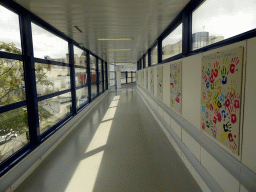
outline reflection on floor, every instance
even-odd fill
[[[198,185],[184,165],[174,149],[141,99],[137,94],[135,85],[127,85],[118,91],[112,90],[110,94],[100,102],[97,106],[78,126],[45,160],[17,189],[16,192],[44,191],[45,192],[80,192],[84,191],[89,192],[118,192],[127,191],[131,192],[152,191],[201,191]]]

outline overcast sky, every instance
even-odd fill
[[[256,0],[206,0],[193,14],[193,26],[192,33],[206,31],[210,33],[210,35],[224,36],[225,39],[249,30],[256,28]],[[60,58],[65,57],[66,53],[68,53],[68,43],[34,24],[32,24],[32,29],[34,52],[35,57],[44,58],[44,56],[49,56],[52,58]],[[18,15],[0,6],[0,40],[7,43],[14,42],[17,47],[21,48]],[[163,46],[170,43],[175,43],[181,39],[182,27],[180,26],[173,32],[171,36],[168,36],[166,41],[163,42]],[[75,52],[79,51],[76,48]]]

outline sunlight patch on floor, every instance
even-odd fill
[[[115,100],[119,100],[120,99],[120,95],[116,96],[113,98],[113,102]]]
[[[81,191],[92,192],[97,178],[98,172],[100,167],[104,152],[104,150],[101,151],[94,154],[92,153],[92,155],[81,160],[68,185],[65,191],[68,192]],[[120,96],[115,96],[103,118],[102,121],[98,127],[88,147],[85,152],[85,154],[90,152],[93,152],[93,150],[96,150],[101,147],[106,145],[108,139],[112,124],[114,115],[115,115],[117,107],[119,100]],[[116,99],[115,101],[113,100]]]
[[[94,187],[98,172],[101,162],[104,152],[105,151],[102,151],[89,157],[81,161],[78,166],[76,170],[65,191],[68,192],[83,192],[81,191],[92,192]]]
[[[108,138],[112,123],[112,120],[111,120],[101,123],[97,129],[96,133],[95,134],[86,151],[86,153],[103,146],[106,145]]]
[[[102,121],[106,121],[114,118],[115,113],[117,108],[115,107],[111,108],[109,108],[106,113],[102,120]]]
[[[119,100],[113,100],[110,105],[109,107],[111,108],[112,107],[117,107]]]

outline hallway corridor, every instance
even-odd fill
[[[170,191],[202,191],[185,166],[148,109],[138,94],[135,85],[125,85],[120,91],[112,90],[84,119],[42,163],[16,190],[16,192],[78,192],[86,191],[103,192],[118,192],[127,191],[131,192]]]

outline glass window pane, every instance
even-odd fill
[[[121,79],[121,84],[125,84],[126,82],[126,78],[122,78],[124,79]]]
[[[76,90],[77,104],[77,108],[79,108],[84,105],[88,102],[88,88],[87,86]]]
[[[182,53],[182,24],[181,24],[171,32],[162,42],[162,58],[163,60],[171,57],[180,53]]]
[[[98,59],[98,68],[99,82],[99,93],[103,92],[102,91],[102,70],[101,63],[102,63],[100,59]]]
[[[86,59],[86,52],[79,48],[75,46],[74,47],[74,64],[79,66],[83,66],[85,67],[87,66]]]
[[[71,92],[69,92],[64,94],[48,99],[38,102],[39,120],[40,132],[41,134],[57,123],[63,119],[71,113],[71,105],[72,107],[71,98]]]
[[[101,66],[101,60],[98,59],[98,67],[99,73],[102,69]]]
[[[109,71],[115,71],[115,66],[111,64],[110,66],[109,64]]]
[[[131,83],[131,78],[129,78],[127,79],[128,83]]]
[[[158,53],[157,49],[158,51],[158,47],[156,44],[156,46],[152,48],[151,53],[151,65],[154,65],[158,63]]]
[[[102,73],[103,72],[99,71],[99,92],[102,92]]]
[[[36,80],[37,86],[37,92],[38,96],[46,95],[64,90],[70,89],[70,68],[65,66],[52,65],[48,64],[35,63]]]
[[[110,79],[115,79],[115,72],[110,72]]]
[[[91,69],[91,98],[92,98],[96,96],[97,96],[97,86],[96,82],[97,78],[96,80],[97,77],[96,74],[96,70],[95,69]]]
[[[146,54],[145,57],[145,66],[148,67],[148,54]]]
[[[97,96],[97,85],[96,84],[92,84],[91,87],[91,98],[93,98]]]
[[[0,163],[9,157],[27,144],[28,144],[29,140],[27,113],[27,107],[25,106],[3,113],[0,114]]]
[[[126,72],[121,72],[121,78],[126,78]]]
[[[96,58],[94,56],[90,55],[90,68],[92,69],[96,69]]]
[[[23,66],[23,62],[16,60],[10,59],[0,58],[0,106],[6,105],[17,102],[22,101],[26,99],[25,89],[24,74]]]
[[[75,68],[75,77],[76,87],[81,87],[79,86],[87,85],[87,70],[83,68]]]
[[[115,86],[115,80],[110,80],[110,86]]]
[[[21,42],[19,24],[19,19],[18,14],[15,13],[11,11],[0,5],[0,51],[8,52],[18,54],[22,55],[21,54]]]
[[[237,0],[227,1],[211,0],[207,0],[199,7],[192,13],[192,18],[193,22],[192,29],[192,51],[200,48],[217,42],[231,37],[255,28],[256,26],[256,1],[248,0]]]
[[[51,60],[61,62],[69,63],[69,58],[68,53],[69,55],[68,48],[68,42],[55,35],[51,33],[39,26],[33,23],[32,24],[32,33],[33,43],[34,53],[34,57],[39,58]]]
[[[128,73],[128,77],[131,77],[131,72],[126,72]]]

